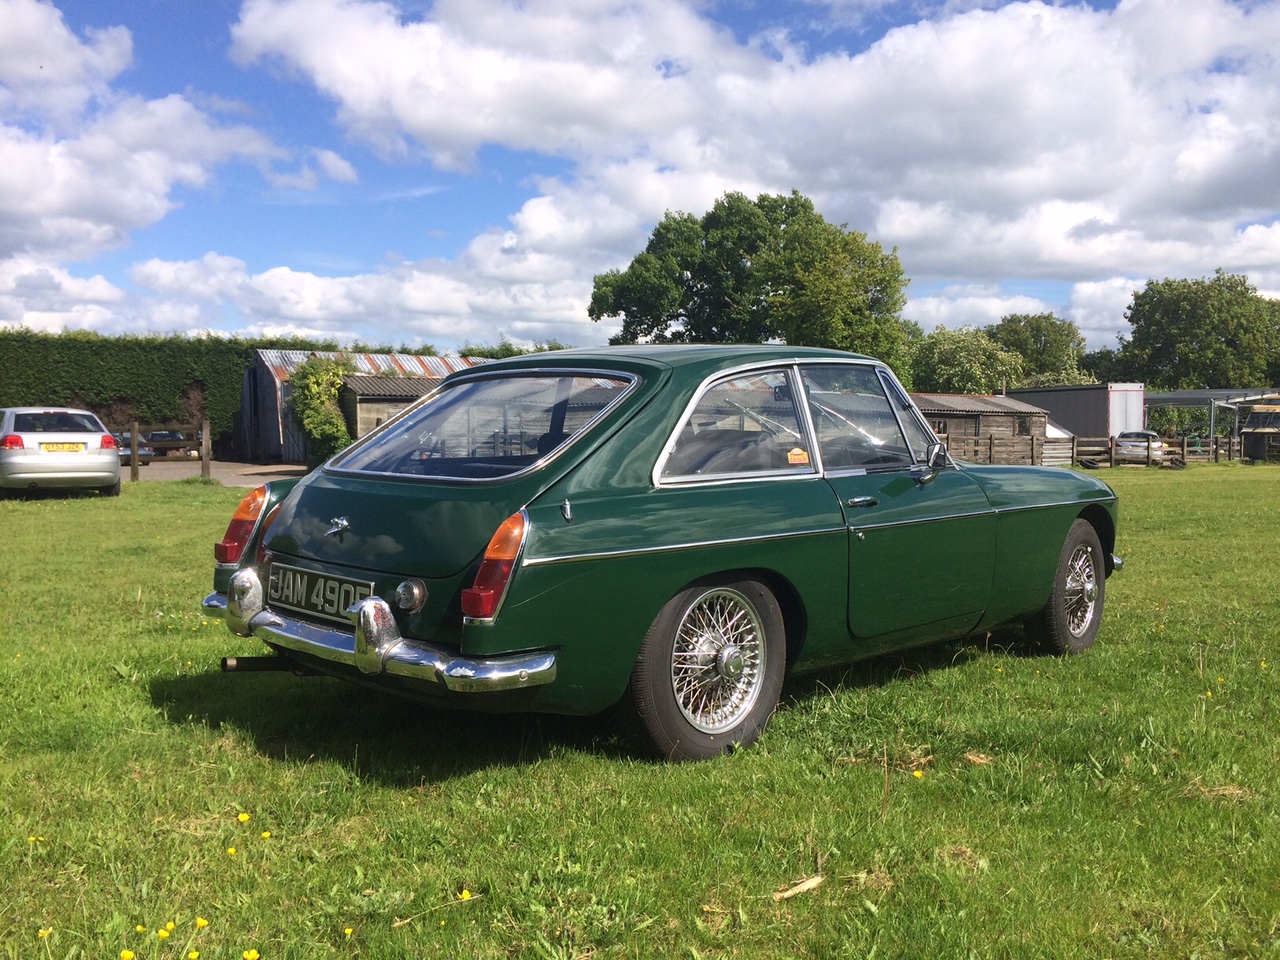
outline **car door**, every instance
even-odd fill
[[[934,440],[897,382],[886,371],[869,364],[833,364],[802,367],[802,377],[825,478],[840,500],[849,537],[848,626],[854,636],[882,649],[963,633],[978,623],[990,595],[995,555],[996,516],[980,486],[953,464],[934,472],[925,467],[926,446]]]

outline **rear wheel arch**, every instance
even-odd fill
[[[701,760],[756,741],[776,708],[789,659],[789,629],[783,607],[795,607],[796,598],[784,579],[760,570],[732,570],[697,578],[676,591],[657,614],[643,640],[620,709],[640,745],[666,759]]]
[[[1080,512],[1078,518],[1088,522],[1094,529],[1102,548],[1106,572],[1108,576],[1113,572],[1113,562],[1112,557],[1115,549],[1116,535],[1115,525],[1110,514],[1101,506],[1094,504],[1088,506]]]

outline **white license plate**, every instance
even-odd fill
[[[273,564],[270,572],[268,590],[268,602],[270,606],[307,614],[349,625],[351,621],[346,614],[347,609],[373,594],[373,584],[369,582],[325,575],[313,570],[306,570],[281,564]]]

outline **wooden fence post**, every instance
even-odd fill
[[[137,482],[139,479],[139,424],[136,420],[131,423],[130,440],[130,482]]]
[[[201,476],[207,480],[210,476],[211,469],[210,458],[210,445],[211,443],[209,422],[206,417],[201,423],[200,449],[201,463]]]

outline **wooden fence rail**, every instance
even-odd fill
[[[1137,461],[1118,459],[1111,438],[1076,437],[1068,439],[1049,439],[1034,437],[999,437],[992,435],[974,437],[944,436],[940,437],[946,443],[953,457],[972,462],[1035,465],[1068,466],[1087,460],[1112,466],[1120,463]],[[1241,459],[1242,451],[1240,438],[1220,437],[1211,441],[1185,438],[1165,439],[1164,459],[1177,456],[1188,462],[1204,462]],[[1149,443],[1147,465],[1161,462]]]
[[[139,481],[140,447],[145,446],[153,450],[153,458],[158,452],[162,457],[170,451],[178,451],[184,455],[189,451],[201,460],[201,476],[208,479],[211,475],[210,466],[211,455],[209,421],[205,418],[201,423],[141,425],[136,421],[132,422],[129,439],[130,461],[130,482]],[[175,432],[188,439],[174,440],[152,440],[140,441],[141,430],[145,427],[148,437],[155,432]]]

